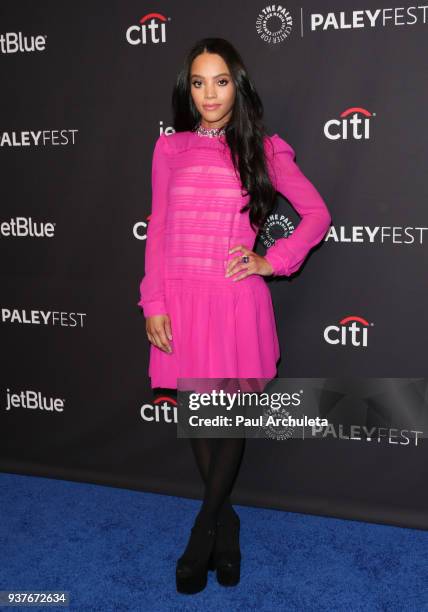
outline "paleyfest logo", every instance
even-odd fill
[[[262,40],[268,43],[275,44],[283,42],[289,35],[292,29],[293,23],[293,19],[288,9],[279,4],[272,4],[265,7],[258,15],[256,21],[256,30]]]
[[[300,20],[298,31],[301,37],[308,33],[328,34],[332,31],[376,28],[412,26],[419,22],[423,27],[426,22],[426,5],[414,7],[391,7],[345,11],[321,13],[300,8],[299,16]],[[293,18],[288,9],[280,4],[270,4],[261,10],[256,19],[256,30],[261,39],[269,44],[278,44],[287,39],[294,25]]]

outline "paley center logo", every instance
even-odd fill
[[[365,318],[358,316],[347,316],[340,320],[337,324],[333,324],[326,327],[324,331],[324,339],[328,344],[346,346],[350,345],[356,347],[367,347],[368,343],[368,331],[374,324],[368,322]]]
[[[287,440],[295,436],[296,428],[295,426],[288,424],[291,417],[293,419],[295,415],[291,412],[289,407],[281,406],[273,406],[269,405],[263,408],[262,424],[261,426],[267,438],[279,440]],[[294,394],[303,396],[303,390],[299,390],[301,392]],[[284,424],[280,424],[282,419]]]
[[[324,135],[330,140],[346,140],[350,139],[357,140],[370,140],[370,127],[372,118],[376,116],[376,113],[372,113],[366,109],[361,107],[350,107],[340,113],[339,118],[333,118],[327,121],[324,125]]]
[[[335,31],[345,30],[378,29],[389,27],[413,26],[419,23],[422,27],[426,22],[426,5],[419,6],[399,7],[390,7],[371,9],[363,9],[333,12],[310,12],[310,10],[300,10],[299,15],[300,21],[297,28],[301,38],[313,34],[327,35]],[[290,35],[293,25],[293,18],[288,9],[280,4],[271,4],[262,9],[256,20],[256,30],[260,37],[267,43],[275,44],[283,42]]]
[[[286,238],[294,232],[294,224],[286,215],[279,213],[273,213],[268,216],[260,236],[263,246],[267,249],[274,245],[277,239]]]
[[[173,423],[177,424],[178,421],[177,416],[177,400],[167,394],[164,394],[157,397],[153,403],[146,403],[141,406],[140,415],[143,421],[148,422],[156,422]]]
[[[277,44],[282,42],[288,37],[291,32],[293,24],[293,19],[289,10],[280,4],[270,4],[261,10],[256,19],[256,30],[262,40],[271,44]]]
[[[152,12],[141,17],[139,21],[138,25],[132,25],[127,28],[125,36],[128,43],[133,46],[144,45],[151,43],[155,44],[164,43],[166,42],[166,23],[171,20],[160,13]]]

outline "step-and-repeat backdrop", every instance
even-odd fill
[[[148,379],[149,346],[143,317],[137,305],[139,284],[144,272],[145,242],[151,207],[151,163],[154,143],[161,132],[173,133],[170,99],[175,77],[188,50],[199,37],[220,36],[230,40],[241,53],[263,101],[268,133],[277,133],[296,149],[296,162],[324,197],[333,219],[329,233],[292,278],[266,279],[272,293],[281,345],[280,377],[306,377],[343,382],[343,396],[352,391],[357,400],[353,413],[326,384],[319,400],[335,406],[335,423],[316,439],[247,439],[246,455],[231,499],[237,503],[424,528],[428,527],[426,416],[427,288],[427,201],[426,168],[428,133],[424,117],[428,63],[426,7],[380,1],[374,4],[288,2],[284,5],[218,1],[215,7],[206,3],[164,1],[149,5],[134,0],[84,3],[4,1],[0,28],[1,98],[0,156],[2,169],[0,234],[2,393],[0,467],[1,471],[83,481],[198,498],[203,490],[188,440],[177,438],[177,407],[167,392],[155,400]],[[270,235],[287,236],[300,220],[290,203],[279,197],[277,210],[269,221]],[[381,402],[369,384],[372,378],[388,379],[392,386]],[[263,240],[256,247],[263,254]]]

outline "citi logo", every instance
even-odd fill
[[[338,119],[332,119],[326,122],[324,126],[324,135],[330,140],[347,140],[349,139],[358,140],[362,139],[367,141],[370,137],[370,128],[371,118],[376,116],[376,113],[371,113],[366,109],[359,107],[350,107],[342,112]]]
[[[156,398],[155,402],[152,404],[144,404],[140,410],[140,415],[143,421],[148,422],[178,423],[177,414],[177,401],[176,399],[165,394]]]
[[[21,391],[18,393],[12,393],[9,387],[6,391],[6,406],[5,410],[9,411],[13,408],[21,408],[33,410],[40,410],[48,412],[63,412],[65,405],[65,399],[43,396],[40,391],[28,390]]]
[[[46,48],[47,35],[25,35],[21,32],[8,32],[0,35],[0,52],[4,54],[26,52],[44,51]]]
[[[132,45],[145,45],[149,43],[157,44],[166,42],[166,22],[170,19],[159,13],[152,12],[145,15],[139,20],[139,25],[130,25],[126,31],[126,41]]]
[[[9,221],[0,221],[0,237],[15,237],[24,238],[28,237],[33,238],[50,238],[55,236],[55,223],[50,222],[34,221],[30,216],[29,218],[23,217],[11,218]]]
[[[148,225],[147,221],[150,221],[151,215],[150,213],[146,219],[146,221],[140,221],[135,223],[133,227],[133,236],[138,240],[146,240],[147,238],[147,229]]]
[[[346,346],[350,345],[356,347],[367,347],[368,343],[368,329],[373,326],[373,323],[369,323],[366,319],[358,316],[348,316],[340,320],[338,324],[327,326],[324,331],[324,340],[329,344]]]

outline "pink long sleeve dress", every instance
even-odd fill
[[[249,222],[249,212],[238,212],[250,197],[242,195],[224,135],[212,137],[185,130],[168,135],[161,134],[155,144],[152,166],[152,210],[148,226],[145,259],[145,275],[140,284],[140,299],[138,303],[146,317],[158,314],[169,314],[173,337],[171,341],[172,353],[167,353],[150,343],[149,375],[152,387],[177,388],[177,378],[253,378],[270,379],[275,378],[280,351],[270,291],[263,276],[254,274],[237,281],[225,277],[227,262],[237,256],[239,251],[229,255],[228,250],[240,243],[253,251],[256,235]],[[301,221],[289,237],[278,239],[267,251],[266,258],[271,263],[274,275],[289,275],[299,269],[311,248],[323,239],[331,222],[330,214],[320,194],[294,161],[294,149],[275,133],[265,138],[265,146],[270,176],[277,191],[286,197],[301,216]]]

